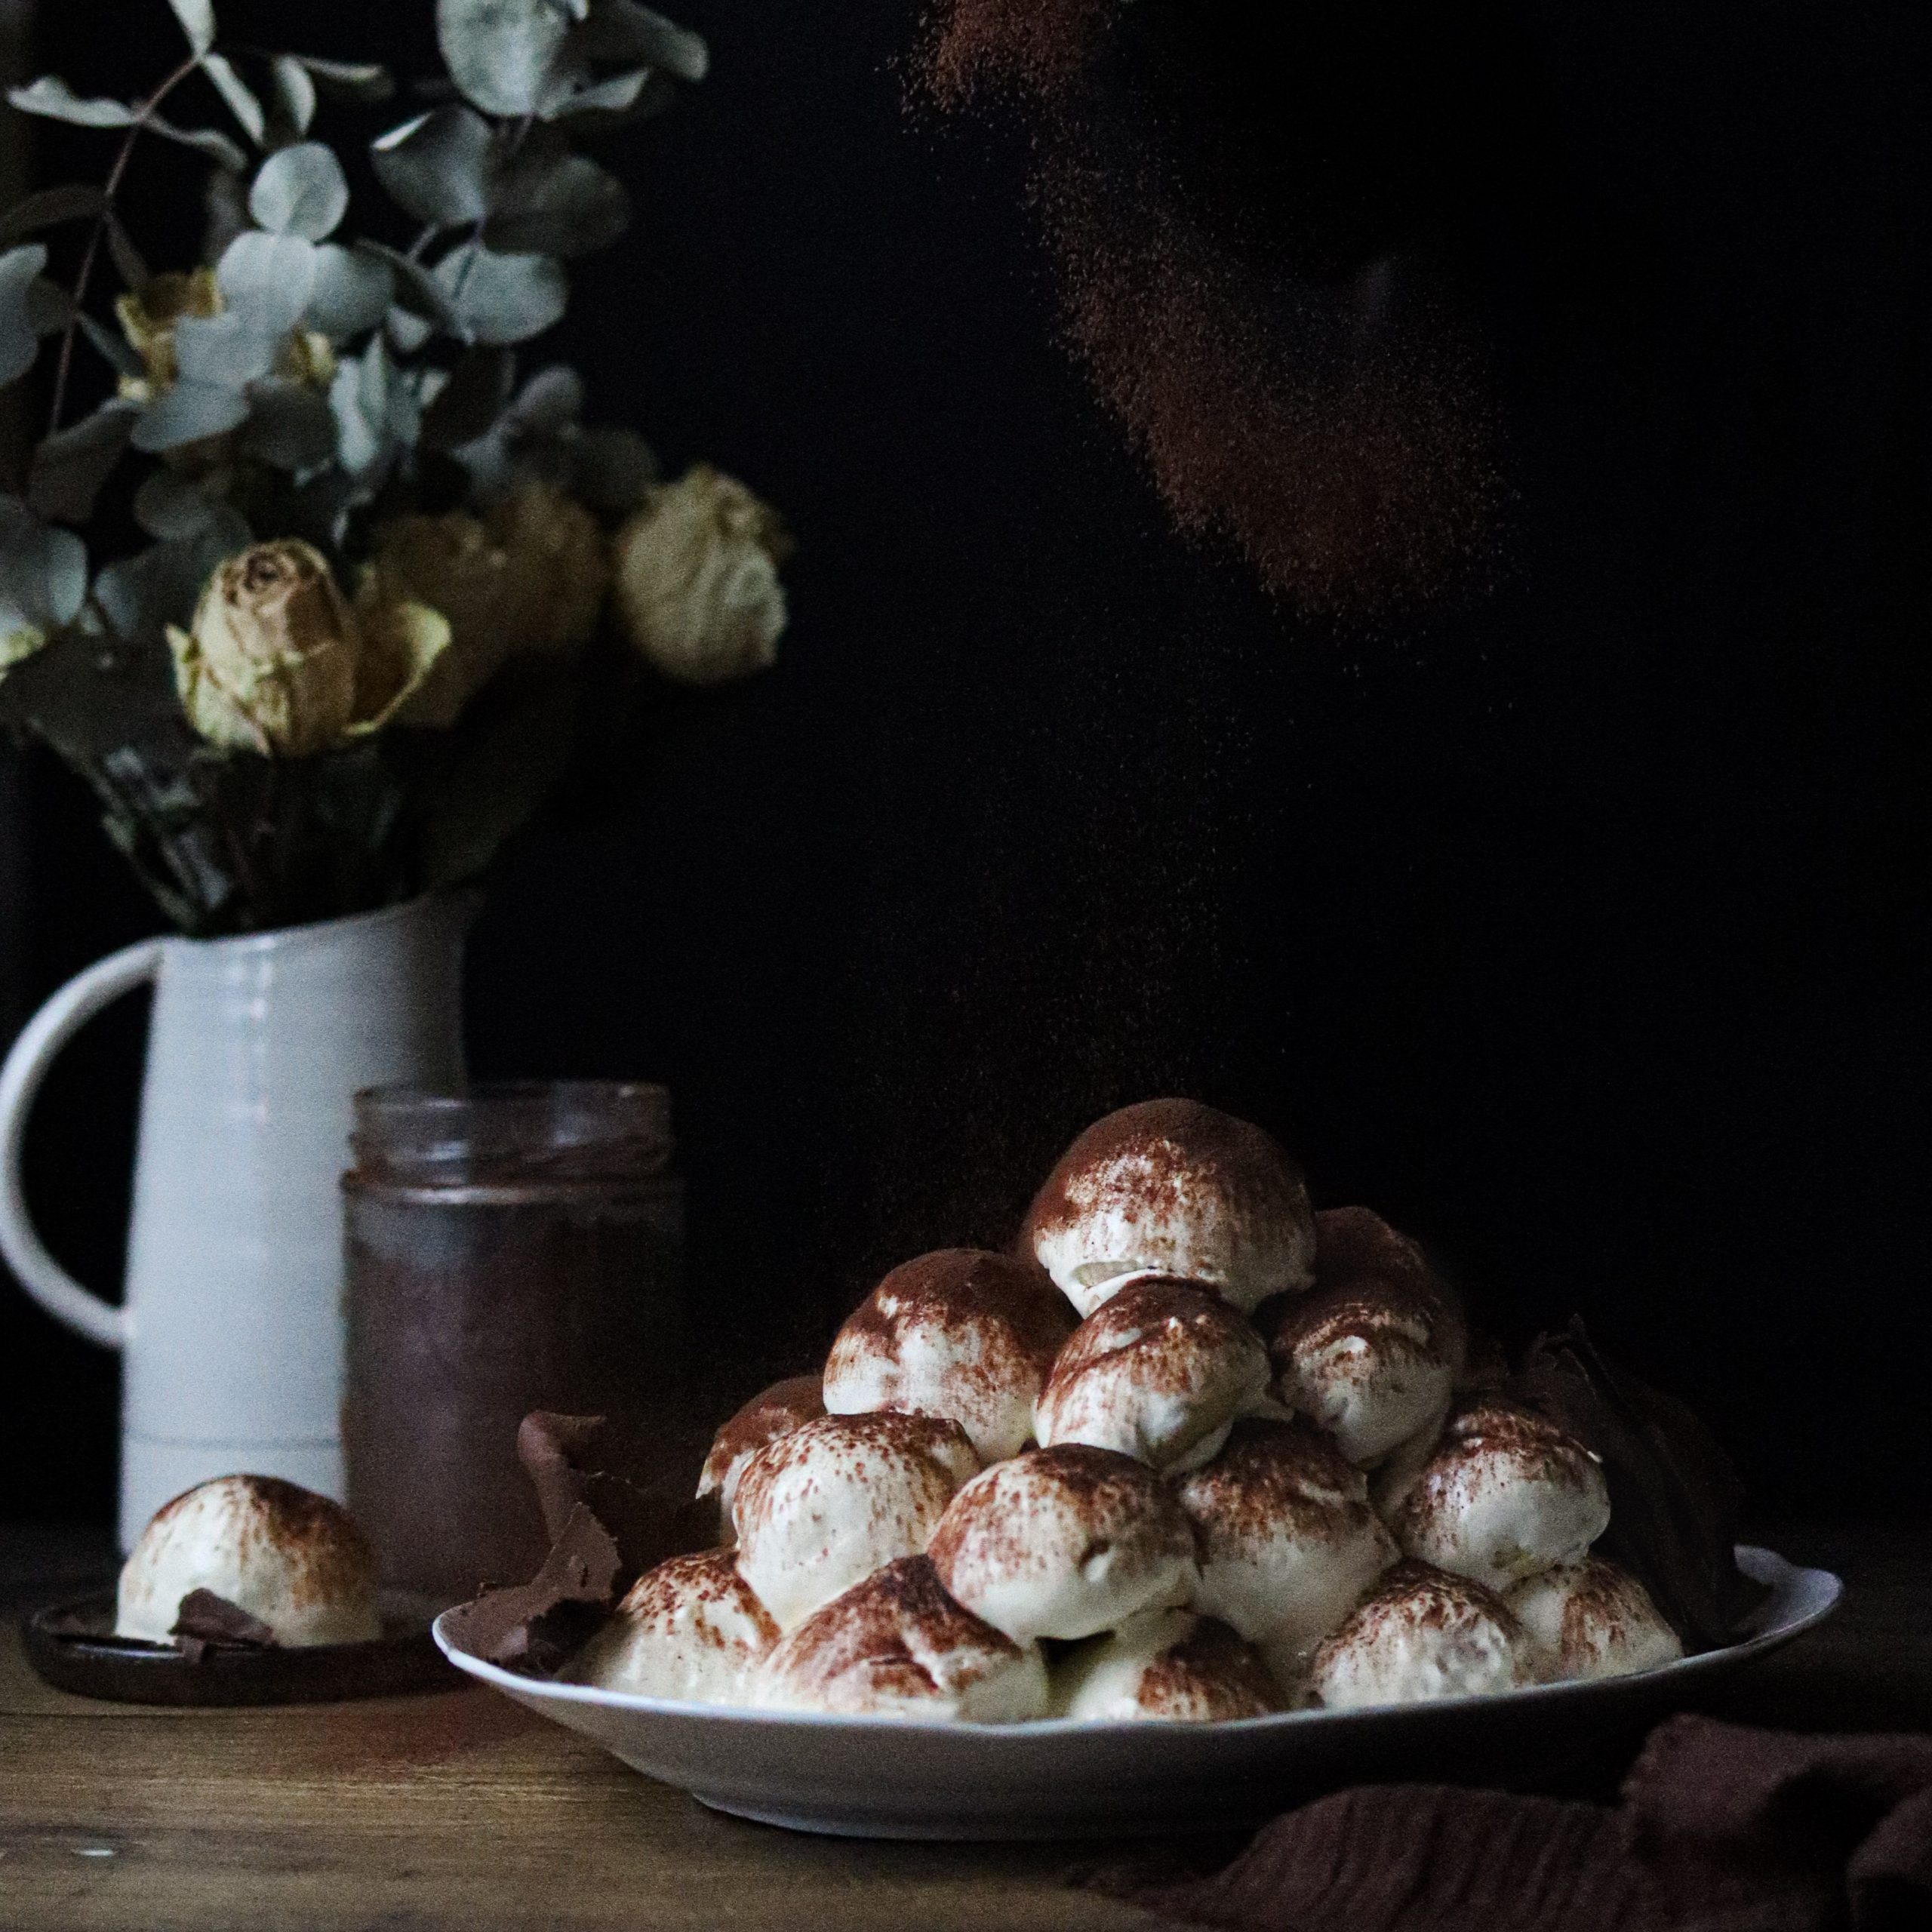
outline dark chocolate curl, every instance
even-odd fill
[[[1766,1592],[1740,1570],[1734,1554],[1743,1491],[1734,1467],[1715,1438],[1687,1406],[1611,1364],[1589,1338],[1580,1318],[1574,1317],[1567,1332],[1537,1338],[1507,1392],[1577,1436],[1602,1462],[1611,1503],[1611,1525],[1595,1548],[1638,1576],[1689,1651],[1710,1650],[1736,1641]]]

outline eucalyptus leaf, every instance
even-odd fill
[[[243,390],[183,379],[175,382],[143,412],[131,438],[137,448],[156,454],[220,435],[238,426],[247,418],[249,403]]]
[[[92,415],[46,438],[34,451],[29,469],[27,497],[30,506],[42,517],[72,524],[85,524],[93,515],[97,495],[126,449],[138,413],[132,405],[113,399]]]
[[[318,249],[302,235],[249,231],[237,236],[223,254],[217,269],[218,283],[229,307],[254,325],[278,337],[294,329],[306,307],[317,272]]]
[[[394,272],[387,263],[369,254],[355,252],[334,243],[324,243],[316,250],[315,272],[304,320],[307,325],[337,340],[358,334],[381,323],[393,300]]]
[[[434,325],[398,305],[391,308],[385,321],[385,331],[389,341],[398,353],[407,355],[417,352],[435,334]]]
[[[132,507],[137,524],[151,536],[161,540],[183,540],[193,537],[216,526],[225,518],[240,518],[229,505],[174,469],[163,466],[148,475],[135,493]],[[245,522],[241,524],[241,540],[232,547],[245,547],[249,540]]]
[[[303,143],[277,151],[266,160],[256,175],[249,198],[250,213],[263,227],[275,234],[297,235],[311,242],[321,242],[334,230],[347,211],[349,191],[340,165],[332,150],[320,143]]]
[[[655,70],[641,67],[618,73],[594,83],[558,88],[546,96],[538,111],[546,122],[589,114],[622,115],[639,103]]]
[[[351,63],[298,54],[291,56],[325,91],[363,101],[379,102],[390,98],[395,91],[394,78],[386,67],[377,63]]]
[[[417,220],[438,228],[470,225],[483,219],[489,207],[491,135],[488,125],[470,108],[452,104],[417,118],[378,137],[371,147],[372,163],[378,180],[398,205]]]
[[[360,360],[349,357],[339,362],[330,388],[329,402],[336,424],[337,458],[345,471],[358,475],[374,465],[386,446],[386,412],[368,408]]]
[[[567,304],[567,281],[559,263],[543,254],[499,254],[478,245],[457,249],[436,266],[435,278],[445,290],[469,340],[487,344],[514,343],[540,334],[561,318]]]
[[[590,10],[580,42],[593,59],[613,63],[638,63],[661,70],[681,82],[702,82],[709,71],[709,51],[703,37],[634,0],[598,0]]]
[[[217,516],[189,537],[159,543],[106,567],[95,579],[94,596],[117,635],[127,640],[158,638],[167,625],[191,626],[202,588],[214,568],[249,541],[246,525],[232,512]]]
[[[514,372],[514,358],[507,349],[478,347],[466,352],[422,413],[420,445],[425,449],[452,450],[487,433],[509,398]]]
[[[258,383],[251,389],[249,417],[241,441],[245,451],[275,468],[298,473],[316,469],[334,457],[337,442],[337,425],[328,399],[318,391],[294,381],[279,380]]]
[[[72,623],[86,598],[87,555],[85,543],[75,534],[45,522],[17,497],[0,497],[0,607],[20,623],[51,631]]]
[[[603,248],[621,234],[629,222],[629,199],[617,178],[586,156],[571,152],[555,138],[538,147],[531,143],[499,179],[482,236],[486,245],[500,252],[574,256]]]
[[[142,124],[145,129],[168,140],[199,152],[229,172],[242,173],[248,165],[245,153],[228,137],[214,129],[186,128],[150,114]]]
[[[230,310],[211,318],[187,317],[175,324],[173,340],[177,367],[180,377],[194,383],[239,391],[251,382],[271,374],[279,358],[287,331],[262,326],[247,310]]]
[[[364,239],[355,244],[356,252],[368,254],[387,263],[394,272],[395,301],[407,311],[461,337],[464,327],[441,282],[418,261],[380,243]]]
[[[0,386],[14,382],[32,367],[38,351],[38,337],[30,309],[31,290],[48,263],[48,251],[44,244],[30,242],[0,253]]]
[[[567,72],[571,20],[555,0],[437,0],[438,42],[451,78],[466,97],[487,113],[520,116],[537,112]]]
[[[201,62],[202,69],[251,141],[259,146],[263,143],[266,131],[266,117],[260,100],[226,57],[218,54],[205,53]]]
[[[7,98],[15,108],[25,112],[93,128],[123,128],[133,125],[137,117],[135,109],[125,103],[103,98],[85,98],[75,96],[64,81],[55,75],[38,78],[29,85],[9,89]]]
[[[214,42],[217,28],[211,0],[169,0],[169,3],[181,26],[193,52],[198,56],[205,55]]]
[[[119,334],[109,329],[83,312],[77,316],[79,328],[88,341],[118,374],[138,377],[143,374],[143,365],[137,352]]]
[[[0,245],[8,245],[38,229],[97,215],[106,207],[106,195],[100,187],[91,184],[71,183],[40,190],[17,202],[0,220]]]
[[[300,140],[312,124],[317,103],[316,87],[308,69],[297,58],[285,54],[272,56],[269,66],[272,106],[269,135],[277,145],[287,140]]]
[[[152,276],[148,265],[116,214],[111,208],[106,212],[106,233],[110,254],[117,272],[129,290],[137,294],[146,288]]]

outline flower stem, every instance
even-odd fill
[[[78,322],[102,242],[113,216],[114,202],[139,136],[172,90],[199,68],[199,57],[192,55],[171,72],[140,106],[126,134],[104,185],[103,205],[91,227],[73,291],[69,312],[63,332],[48,432],[50,437],[59,429],[70,371]]]

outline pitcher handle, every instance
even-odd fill
[[[163,942],[158,939],[141,942],[106,957],[72,978],[45,1002],[21,1032],[0,1068],[0,1251],[26,1291],[57,1318],[103,1346],[119,1349],[127,1340],[127,1318],[124,1309],[103,1300],[76,1282],[47,1250],[31,1222],[23,1186],[22,1156],[28,1119],[44,1075],[66,1041],[92,1017],[118,998],[155,978],[162,959]]]

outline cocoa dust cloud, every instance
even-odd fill
[[[1441,260],[1487,162],[1483,78],[1494,78],[1492,48],[1402,5],[1266,8],[1225,0],[944,0],[928,18],[915,71],[924,94],[949,111],[995,104],[1023,115],[1033,149],[1030,191],[1057,272],[1067,337],[1184,533],[1236,546],[1274,594],[1312,615],[1369,617],[1464,592],[1494,574],[1507,491],[1478,360]]]

